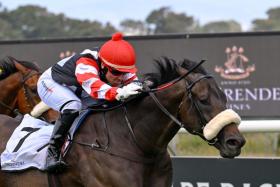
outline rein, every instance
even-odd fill
[[[150,89],[147,85],[144,89],[146,90],[143,92],[147,92],[150,95],[157,105],[161,110],[164,113],[176,124],[181,128],[185,127],[183,126],[185,125],[181,122],[174,116],[162,105],[153,92],[161,91],[162,90],[166,89],[171,86],[175,84],[180,81],[186,77],[191,73],[197,68],[205,62],[207,61],[205,60],[201,60],[201,61],[191,68],[188,72],[181,76],[165,84],[153,89]],[[190,95],[191,93],[190,91],[194,85],[203,78],[210,77],[210,75],[206,76],[204,76],[194,82],[187,87],[187,90]]]
[[[143,92],[155,92],[166,89],[167,88],[175,84],[186,77],[191,73],[197,68],[205,62],[207,61],[205,60],[201,60],[201,61],[191,68],[188,72],[181,76],[171,81],[156,88],[151,89],[147,88],[149,90],[145,91]]]
[[[170,82],[156,88],[152,89],[151,89],[147,86],[143,88],[146,89],[142,92],[146,93],[150,94],[149,95],[154,101],[162,112],[167,116],[176,124],[181,128],[184,128],[184,124],[180,121],[165,108],[161,103],[156,96],[154,92],[160,91],[166,89],[171,86],[175,84],[181,80],[186,77],[202,64],[206,61],[205,60],[201,60],[201,61],[189,70],[188,72],[181,76],[175,79]],[[205,118],[198,105],[192,97],[191,89],[192,89],[195,84],[203,79],[214,78],[210,75],[204,75],[199,78],[193,82],[189,83],[189,85],[186,89],[189,97],[193,103],[200,118],[201,129],[202,131],[207,122]],[[130,122],[128,118],[128,113],[125,106],[123,106],[124,110],[124,114],[127,126],[128,126],[130,132],[135,143],[141,151],[145,153],[144,149],[141,146],[138,142]],[[201,132],[192,130],[194,131],[191,132],[196,135],[198,135],[210,145],[214,145],[218,140],[219,139],[215,138],[212,140],[207,140]],[[179,106],[181,105],[186,95],[184,93],[184,95],[181,102]],[[159,151],[161,151],[156,147],[153,148]]]

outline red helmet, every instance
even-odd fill
[[[136,58],[134,49],[132,45],[123,39],[123,37],[122,33],[118,32],[112,35],[112,39],[104,43],[101,47],[99,53],[99,57],[101,60],[105,65],[115,69],[122,72],[127,72],[134,73],[138,70],[135,66],[135,64]]]

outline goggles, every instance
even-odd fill
[[[126,74],[126,72],[122,72],[107,66],[108,72],[109,70],[111,74],[115,76],[120,76]]]

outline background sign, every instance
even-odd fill
[[[280,187],[280,172],[279,174],[280,159],[245,159],[239,158],[233,159],[211,158],[172,157],[173,167],[173,187]]]
[[[142,36],[126,37],[135,47],[137,55],[137,61],[140,74],[153,71],[153,60],[162,56],[170,57],[178,61],[187,58],[197,62],[204,58],[208,61],[203,65],[216,79],[227,95],[228,99],[228,105],[240,114],[243,118],[280,118],[280,55],[279,51],[280,47],[280,32],[271,32],[269,33],[246,33],[224,34],[193,34]],[[99,46],[111,37],[103,37],[101,38],[86,38],[64,39],[40,40],[16,41],[4,41],[0,42],[0,57],[10,55],[16,58],[24,60],[35,61],[44,69],[49,67],[61,59],[74,53],[79,53],[84,49]]]

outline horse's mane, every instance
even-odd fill
[[[153,60],[155,61],[155,65],[156,71],[152,73],[148,73],[143,76],[145,80],[149,80],[153,82],[152,88],[153,87],[155,87],[171,81],[180,76],[177,70],[180,66],[181,67],[188,70],[195,66],[198,63],[187,59],[183,59],[183,61],[178,62],[171,58],[166,57],[162,57],[158,59]],[[206,75],[207,73],[205,69],[201,66],[200,66],[193,71],[195,73],[200,73]]]
[[[17,70],[15,66],[15,62],[19,63],[20,64],[29,69],[31,69],[40,72],[40,70],[39,66],[32,62],[24,61],[20,61],[16,59],[15,58],[10,56],[6,56],[5,58],[1,59],[0,60],[0,80],[5,78],[14,73],[18,71]]]

